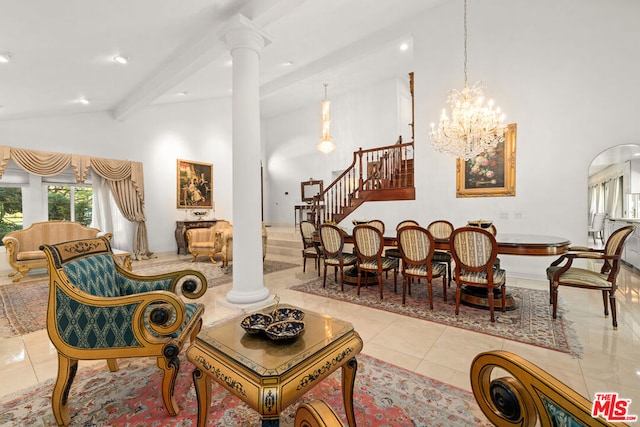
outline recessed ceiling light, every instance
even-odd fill
[[[122,55],[118,55],[114,57],[113,56],[113,61],[120,64],[127,64],[129,59],[127,56]]]
[[[6,63],[10,62],[12,58],[12,54],[8,52],[4,52],[0,53],[0,63]]]
[[[287,62],[283,62],[282,65],[285,66],[290,66],[294,64],[294,62],[292,61],[285,61]]]
[[[76,102],[77,103],[84,105],[86,105],[90,104],[90,102],[87,98],[83,97],[81,97],[77,99]]]
[[[186,91],[182,91],[175,94],[178,96],[186,96],[190,93]]]
[[[409,46],[408,43],[405,42],[400,45],[400,50],[404,51],[408,50]]]

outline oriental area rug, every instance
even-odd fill
[[[507,286],[507,292],[513,296],[517,309],[503,313],[497,307],[495,311],[495,324],[490,323],[489,311],[466,306],[461,304],[459,317],[455,315],[455,283],[447,291],[447,302],[444,301],[442,285],[440,279],[433,280],[433,296],[434,310],[429,309],[427,286],[423,283],[413,283],[411,296],[407,295],[406,306],[402,306],[402,281],[398,279],[398,292],[394,293],[392,276],[384,280],[384,299],[380,300],[377,282],[366,287],[361,285],[361,295],[357,296],[357,287],[345,284],[343,293],[339,285],[330,279],[328,274],[326,288],[322,288],[322,277],[290,288],[294,290],[387,311],[437,323],[469,330],[559,351],[570,354],[575,357],[581,357],[583,350],[572,323],[567,317],[568,309],[560,298],[557,320],[552,318],[552,309],[549,303],[549,291]]]
[[[46,314],[48,294],[48,276],[41,274],[36,278],[32,278],[28,275],[20,282],[0,285],[0,338],[25,334],[46,328]],[[232,275],[225,268],[221,268],[221,262],[214,264],[207,260],[193,263],[189,261],[165,261],[157,263],[149,263],[138,265],[134,264],[133,273],[147,275],[156,274],[185,269],[193,269],[202,272],[207,279],[208,288],[224,285],[232,282]],[[299,267],[299,265],[279,261],[265,260],[263,270],[267,274],[287,269]]]
[[[193,366],[186,359],[182,360],[180,371],[175,387],[175,396],[181,412],[175,417],[168,416],[161,400],[160,372],[152,358],[120,359],[118,372],[110,373],[106,365],[80,369],[69,393],[69,407],[73,426],[189,426],[197,424],[197,400],[191,377]],[[491,425],[480,411],[471,393],[441,382],[392,365],[360,353],[354,391],[354,410],[358,425],[394,427],[405,426],[487,426]],[[56,426],[49,399],[53,386],[53,379],[42,384],[4,398],[0,403],[0,425],[23,426],[31,425]],[[211,402],[207,426],[238,427],[260,426],[259,414],[212,380]],[[321,382],[298,401],[289,406],[280,416],[280,426],[292,427],[296,408],[300,402],[318,399],[326,401],[338,414],[346,426],[346,419],[342,399],[340,369]]]

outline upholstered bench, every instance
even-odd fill
[[[40,246],[47,244],[54,244],[71,240],[104,236],[110,240],[112,233],[105,233],[95,228],[86,227],[79,223],[67,221],[48,221],[32,223],[28,228],[7,233],[2,240],[5,246],[9,263],[16,271],[10,273],[9,278],[19,274],[12,282],[19,282],[31,268],[45,267],[47,263],[46,257]],[[126,255],[121,255],[124,261],[126,262]]]

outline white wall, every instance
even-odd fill
[[[271,224],[294,225],[294,205],[301,203],[300,182],[311,178],[323,180],[326,187],[332,180],[332,172],[345,170],[353,160],[353,152],[361,148],[365,149],[394,144],[401,134],[405,142],[410,140],[410,130],[405,103],[408,91],[408,76],[404,82],[397,79],[390,79],[348,94],[333,97],[329,94],[331,113],[331,134],[338,147],[327,156],[316,149],[321,133],[321,124],[320,97],[317,103],[271,119],[263,121],[264,136],[266,140],[267,158],[265,184],[269,190],[269,196],[265,202],[265,220]]]
[[[0,145],[59,152],[82,154],[100,157],[143,162],[145,179],[145,203],[150,251],[155,252],[169,252],[177,250],[174,234],[176,220],[195,219],[184,211],[176,209],[176,161],[182,159],[212,163],[214,168],[213,193],[216,218],[232,218],[231,171],[231,116],[230,99],[152,106],[123,122],[114,121],[108,113],[91,113],[69,116],[55,116],[37,119],[6,121],[0,122]]]
[[[636,22],[640,12],[640,3],[632,0],[543,0],[532,2],[521,0],[476,0],[468,4],[469,53],[468,72],[470,85],[481,79],[488,93],[507,113],[507,121],[517,123],[516,197],[455,198],[455,159],[433,151],[428,135],[430,123],[437,122],[449,90],[463,88],[463,10],[461,1],[450,1],[429,12],[414,33],[416,192],[416,200],[403,202],[377,202],[366,204],[352,215],[359,218],[380,218],[390,225],[406,218],[414,218],[425,224],[444,217],[459,226],[470,219],[492,218],[500,231],[554,235],[566,237],[576,244],[586,244],[587,172],[591,160],[608,146],[640,142],[640,123],[635,102],[640,96],[637,74],[640,63],[640,27]],[[306,112],[295,112],[273,120],[267,125],[278,129],[277,138],[268,137],[269,150],[279,154],[278,163],[284,165],[295,163],[295,169],[287,169],[290,178],[306,178],[308,174],[303,172],[317,167],[318,155],[313,152],[313,139],[306,141],[305,153],[287,156],[290,150],[281,144],[292,144],[299,129],[291,133],[284,124],[295,123],[302,118],[310,125],[318,120]],[[542,276],[550,258],[501,257],[507,270],[521,275]],[[340,152],[323,157],[322,166],[326,171],[349,165],[349,152],[365,144],[346,138],[338,141]],[[355,132],[372,124],[364,117],[347,123]],[[373,115],[377,127],[381,120]],[[334,122],[342,119],[336,112]]]

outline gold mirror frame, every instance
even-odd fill
[[[497,145],[496,149],[484,152],[472,159],[465,161],[459,157],[456,161],[456,198],[473,197],[496,197],[515,196],[516,158],[516,123],[508,124],[505,140]]]

